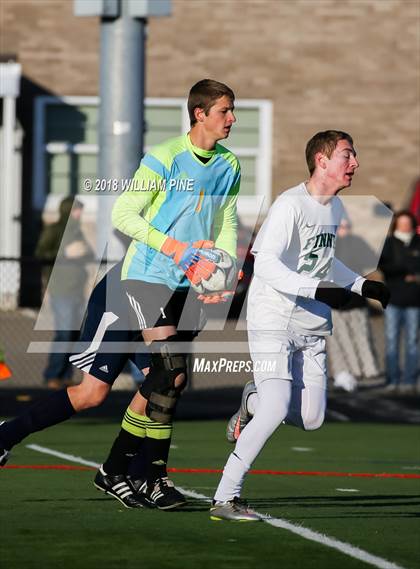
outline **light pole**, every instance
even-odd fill
[[[147,17],[170,15],[171,0],[74,0],[75,14],[79,16],[101,16],[100,51],[100,91],[98,179],[116,182],[117,191],[111,189],[98,195],[97,224],[97,252],[100,257],[108,243],[108,259],[121,258],[121,244],[112,235],[110,216],[114,199],[121,189],[121,181],[131,178],[139,163],[143,152],[144,130],[145,56]],[[107,199],[99,199],[106,195]]]

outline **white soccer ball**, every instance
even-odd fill
[[[201,250],[202,254],[210,261],[214,262],[217,266],[215,271],[208,280],[202,280],[198,285],[192,284],[193,289],[200,294],[219,292],[233,289],[235,285],[236,275],[236,261],[224,250],[214,248],[216,249],[207,249]]]

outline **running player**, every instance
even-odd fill
[[[175,489],[165,475],[175,406],[188,378],[184,342],[189,342],[200,325],[201,303],[190,286],[209,279],[217,266],[209,257],[208,249],[216,246],[236,258],[236,204],[240,181],[240,169],[236,157],[217,142],[228,137],[234,121],[234,92],[224,84],[206,79],[192,86],[187,104],[192,128],[189,133],[158,145],[145,155],[129,189],[116,200],[112,215],[114,226],[122,233],[132,238],[121,275],[132,310],[133,327],[140,332],[151,353],[150,371],[125,413],[121,428],[108,457],[97,473],[95,484],[103,488],[113,487],[115,478],[127,475],[132,455],[140,451],[147,456],[146,480],[131,478],[140,491],[156,502],[169,502]],[[201,296],[203,302],[224,300],[222,294],[215,297]],[[157,436],[144,438],[145,429],[154,429]]]
[[[306,145],[306,159],[310,174],[309,180],[283,193],[273,204],[253,246],[255,258],[254,277],[249,290],[247,324],[250,351],[254,366],[254,378],[256,390],[252,383],[245,386],[241,408],[231,422],[228,436],[238,441],[226,464],[212,504],[210,515],[213,520],[257,521],[261,518],[240,499],[244,477],[270,436],[283,421],[308,430],[318,429],[323,423],[326,404],[326,365],[325,336],[331,333],[331,308],[338,308],[347,302],[350,290],[363,296],[379,300],[385,309],[390,294],[382,283],[366,280],[343,265],[334,255],[336,232],[344,209],[337,195],[339,191],[350,186],[355,172],[359,165],[351,136],[341,131],[330,130],[316,134]]]

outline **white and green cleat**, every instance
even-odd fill
[[[242,430],[243,430],[248,422],[252,419],[252,415],[248,413],[247,404],[248,397],[253,393],[257,392],[254,381],[251,380],[246,383],[243,390],[240,407],[238,411],[229,419],[226,431],[227,440],[232,443],[236,443]]]
[[[210,509],[210,519],[214,521],[224,521],[251,522],[262,521],[263,517],[258,514],[248,507],[247,502],[238,497],[234,497],[233,500],[227,501],[214,501]]]

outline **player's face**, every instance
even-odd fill
[[[233,103],[229,97],[225,96],[218,98],[206,116],[203,112],[203,125],[208,134],[213,137],[215,141],[227,138],[229,136],[232,125],[236,122]]]
[[[359,167],[359,163],[356,157],[356,151],[349,141],[342,139],[344,140],[339,140],[332,154],[330,159],[327,159],[327,167],[326,172],[327,176],[339,190],[351,186],[352,180],[355,170]]]

